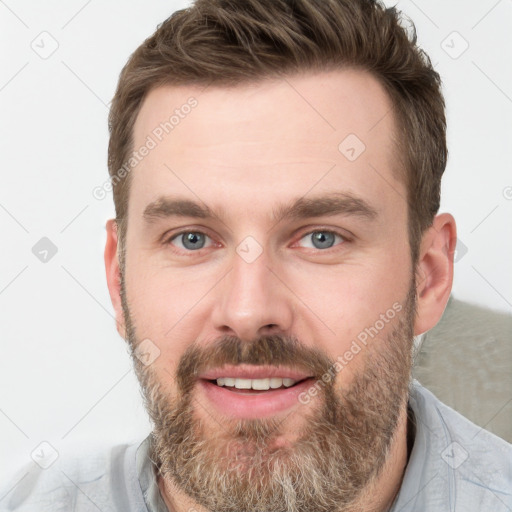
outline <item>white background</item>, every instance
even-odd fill
[[[1,146],[0,229],[2,236],[0,259],[1,368],[0,373],[0,472],[12,474],[42,441],[48,441],[62,456],[73,446],[113,444],[140,438],[149,428],[123,339],[117,335],[104,275],[103,254],[105,221],[115,213],[110,193],[102,202],[94,198],[91,191],[107,179],[107,113],[120,70],[131,52],[174,10],[187,3],[174,1],[110,0],[24,1],[0,0],[0,42],[3,56],[0,71],[0,142]],[[459,298],[504,311],[512,310],[512,230],[512,81],[511,0],[404,0],[397,4],[416,24],[420,41],[443,78],[448,113],[450,158],[444,181],[442,211],[450,211],[456,217],[460,241],[467,250],[456,264],[454,294]],[[48,237],[59,250],[46,264],[36,259],[31,248],[43,237]],[[50,49],[54,44],[59,48],[45,60],[31,47]]]

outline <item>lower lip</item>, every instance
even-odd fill
[[[313,379],[307,379],[289,388],[276,389],[254,394],[244,394],[242,389],[240,392],[230,391],[231,388],[222,387],[202,378],[199,382],[199,387],[201,391],[206,397],[209,402],[219,411],[226,416],[243,419],[252,419],[269,417],[288,410],[297,405],[301,405],[299,401],[299,395],[307,390],[312,384]]]

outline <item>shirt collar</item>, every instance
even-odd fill
[[[410,386],[409,406],[413,413],[415,429],[414,443],[404,475],[400,490],[389,512],[401,512],[417,510],[452,510],[453,503],[454,475],[449,470],[449,466],[440,460],[443,452],[450,442],[448,432],[443,426],[442,418],[426,392],[417,381],[413,380]]]
[[[143,496],[148,512],[169,512],[161,496],[158,484],[157,475],[157,469],[156,465],[151,458],[151,451],[152,435],[150,434],[141,444],[138,448],[136,454],[136,469]]]

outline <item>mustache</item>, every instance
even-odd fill
[[[260,337],[250,342],[244,341],[235,336],[223,336],[204,346],[196,342],[189,346],[181,358],[176,371],[176,379],[178,387],[184,395],[190,393],[200,374],[211,369],[222,367],[226,365],[248,365],[286,367],[303,371],[317,378],[321,378],[335,362],[319,349],[308,347],[298,341],[298,339],[290,336],[271,335]]]

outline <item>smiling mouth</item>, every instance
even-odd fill
[[[248,419],[258,419],[271,417],[284,412],[301,404],[299,396],[307,391],[314,379],[312,375],[299,369],[280,367],[243,365],[227,365],[221,368],[210,369],[198,376],[199,392],[220,414],[231,418]]]
[[[271,377],[265,378],[252,379],[228,377],[221,377],[216,379],[208,380],[208,382],[232,392],[240,394],[257,394],[264,393],[291,388],[302,382],[309,379],[311,377],[307,377],[299,380],[288,378]]]

